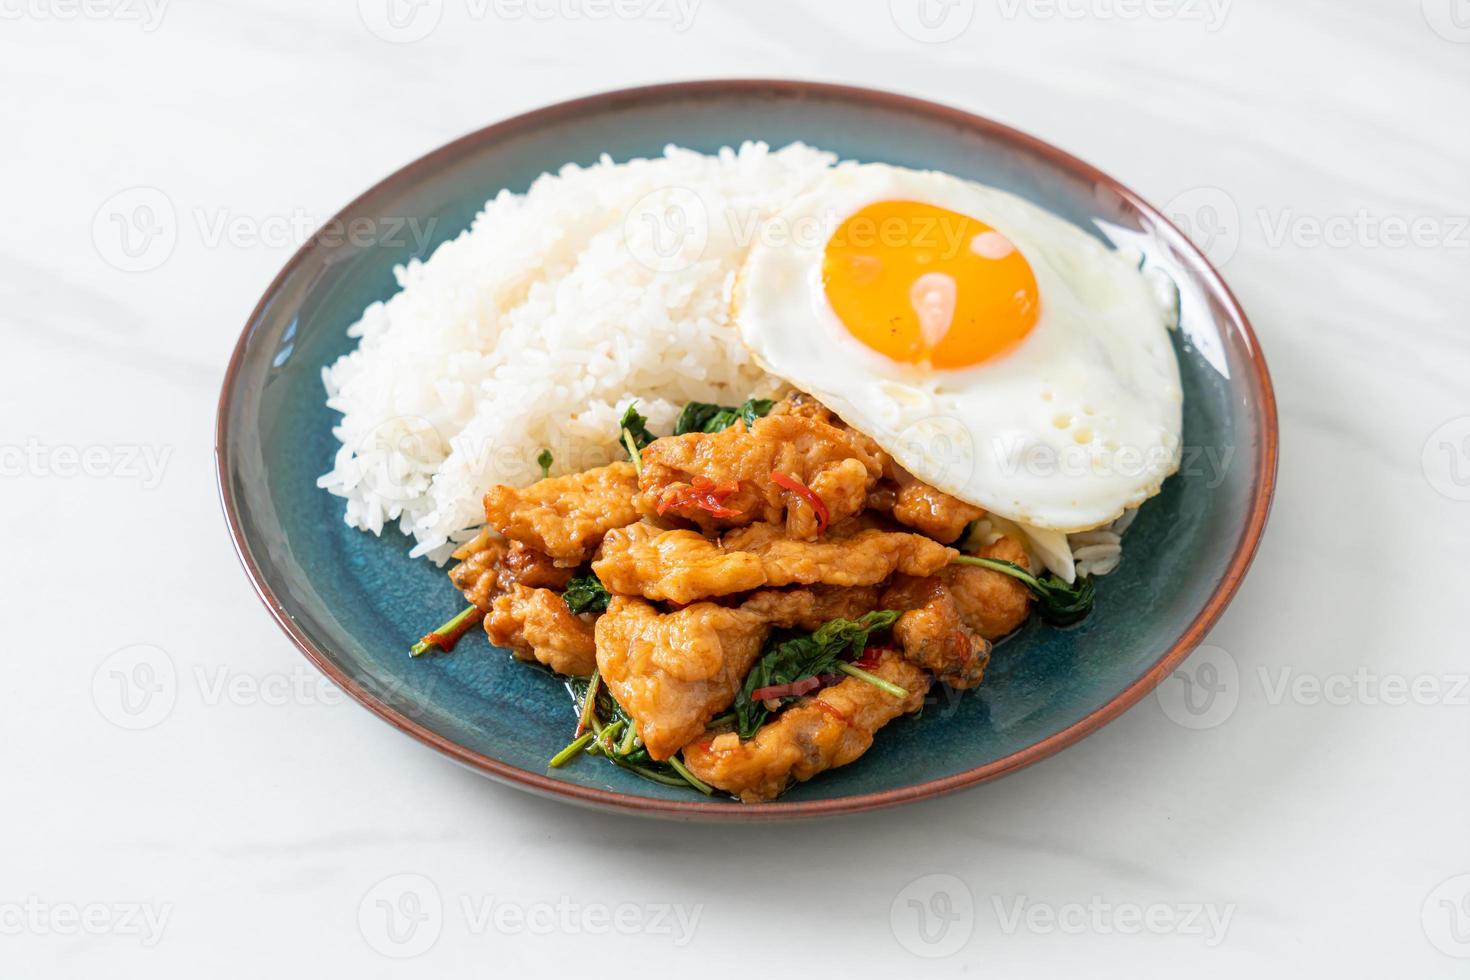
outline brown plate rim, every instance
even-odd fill
[[[740,93],[757,97],[843,100],[936,118],[959,128],[981,131],[1046,158],[1051,163],[1107,188],[1153,220],[1174,231],[1179,258],[1214,291],[1249,350],[1256,406],[1264,428],[1256,454],[1257,481],[1249,515],[1226,571],[1202,611],[1149,670],[1104,705],[1068,727],[1021,750],[973,769],[906,787],[825,800],[743,805],[721,802],[661,800],[576,785],[501,762],[460,745],[393,709],[338,668],[297,625],[268,583],[246,544],[229,476],[227,415],[253,327],[287,279],[322,245],[314,235],[290,259],[267,288],[246,323],[224,374],[216,418],[215,465],[218,493],[234,548],[257,595],[292,642],[319,670],[382,719],[462,765],[519,788],[597,808],[680,819],[749,820],[786,819],[856,813],[938,796],[986,782],[1055,754],[1112,721],[1156,688],[1197,646],[1234,597],[1258,549],[1274,495],[1279,445],[1279,428],[1273,387],[1259,342],[1239,302],[1214,267],[1167,218],[1129,188],[1085,162],[1029,134],[968,111],[911,96],[855,86],[807,81],[750,78],[677,82],[615,90],[548,105],[471,132],[411,162],[363,192],[323,227],[341,227],[362,203],[486,141],[496,141],[563,119],[644,102]]]

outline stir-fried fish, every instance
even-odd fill
[[[469,602],[483,611],[488,611],[495,596],[518,584],[534,588],[564,589],[575,569],[558,567],[551,557],[520,542],[494,538],[487,529],[454,553],[461,561],[450,573],[451,580]]]
[[[651,757],[657,760],[668,758],[704,729],[706,722],[730,703],[760,651],[767,630],[759,618],[705,601],[665,615],[641,599],[615,596],[596,624],[597,665],[614,698],[636,721],[638,733]]]
[[[990,569],[955,563],[954,543],[983,511],[915,479],[872,441],[808,397],[793,393],[748,428],[742,420],[719,432],[656,439],[641,452],[641,477],[630,461],[543,481],[522,490],[498,485],[483,498],[489,529],[459,549],[451,580],[480,611],[490,641],[562,674],[588,677],[595,669],[635,726],[631,732],[656,763],[679,754],[697,778],[748,801],[772,800],[790,785],[860,757],[884,723],[919,708],[934,678],[958,689],[978,685],[990,658],[991,642],[1015,630],[1027,618],[1032,597],[1022,582]],[[908,693],[901,697],[861,676],[827,673],[772,683],[762,698],[773,715],[746,741],[733,731],[709,732],[711,721],[730,708],[776,628],[814,633],[834,620],[856,620],[879,608],[900,613],[867,669]],[[586,562],[610,597],[604,614],[572,614],[564,592]],[[1004,536],[979,553],[1030,568],[1022,545]],[[573,607],[585,608],[581,584]]]
[[[1032,597],[1024,585],[1014,578],[995,571],[968,565],[950,565],[939,571],[939,577],[952,596],[960,613],[970,628],[987,639],[995,640],[1010,634],[1023,624],[1030,612]],[[1009,561],[1026,569],[1030,568],[1025,549],[1012,537],[1001,537],[992,544],[979,550],[979,556]]]
[[[802,539],[815,538],[825,527],[861,512],[868,491],[883,473],[880,458],[845,429],[799,414],[779,414],[760,419],[748,431],[742,421],[717,433],[696,433],[656,440],[643,450],[638,507],[650,518],[678,517],[708,532],[760,522],[785,524],[788,535]]]
[[[682,755],[687,766],[699,778],[750,803],[773,800],[793,782],[805,781],[825,770],[845,765],[860,757],[872,744],[874,733],[891,720],[921,708],[930,683],[927,673],[892,653],[884,653],[872,673],[909,692],[901,698],[855,678],[846,679],[789,708],[759,730],[753,738],[743,741],[731,731],[686,746]]]
[[[926,577],[897,575],[881,596],[881,607],[904,611],[893,627],[894,638],[905,658],[931,672],[951,687],[964,690],[979,685],[989,661],[993,641],[1021,626],[1029,612],[1030,593],[1015,579],[994,571],[971,566],[949,565]],[[1011,538],[1001,538],[981,552],[983,556],[1008,560],[1026,567],[1025,551]]]
[[[587,676],[596,667],[596,645],[593,625],[570,612],[559,593],[546,589],[515,585],[508,591],[495,596],[485,620],[485,628],[492,644],[510,649],[523,659],[534,659],[558,673],[573,676]]]
[[[596,621],[597,665],[610,691],[635,722],[646,749],[654,759],[666,759],[702,732],[709,721],[730,705],[761,650],[772,625],[813,630],[831,619],[858,615],[873,608],[877,590],[811,590],[758,592],[736,609],[704,601],[664,615],[643,599],[614,595],[605,614]]]
[[[640,516],[633,502],[639,483],[631,462],[619,462],[580,473],[546,479],[521,490],[500,484],[485,494],[484,507],[488,524],[506,537],[548,555],[562,565],[576,566],[590,557],[609,530],[635,522]]]
[[[645,522],[609,532],[593,570],[611,592],[682,604],[769,586],[808,585],[858,586],[877,585],[896,572],[918,576],[929,575],[949,564],[958,553],[922,535],[864,527],[852,519],[815,541],[796,540],[774,525],[758,524],[730,531],[718,542],[689,529],[662,530]]]
[[[905,659],[935,674],[940,680],[957,689],[968,689],[980,683],[991,654],[991,644],[972,630],[964,621],[952,596],[939,577],[900,577],[883,594],[881,602],[885,608],[906,610],[894,624],[893,635]]]
[[[648,599],[686,604],[701,598],[715,597],[753,590],[766,584],[766,572],[759,556],[748,552],[727,550],[697,531],[682,529],[663,530],[645,521],[609,532],[591,569],[613,594],[640,595]]]
[[[914,478],[884,453],[884,478],[869,494],[865,505],[872,510],[887,512],[895,520],[945,544],[951,543],[958,539],[968,525],[986,514],[983,508],[962,501]]]

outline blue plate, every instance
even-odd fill
[[[1241,581],[1264,528],[1275,477],[1277,436],[1274,400],[1265,364],[1243,312],[1203,256],[1152,207],[1099,171],[1029,136],[951,108],[880,92],[806,82],[737,81],[686,83],[616,92],[552,106],[473,133],[411,164],[359,197],[288,263],[252,313],[229,366],[219,406],[217,445],[219,490],[234,543],[255,588],[287,634],[318,667],[378,715],[461,763],[515,785],[584,804],[678,817],[748,818],[805,816],[862,810],[926,797],[984,781],[1051,754],[1113,719],[1169,675],[1221,613]],[[1062,632],[1033,623],[998,648],[983,686],[960,698],[939,691],[921,716],[890,724],[860,761],[798,786],[776,803],[752,806],[653,784],[593,758],[548,771],[546,760],[569,740],[569,703],[561,682],[490,647],[478,629],[450,655],[409,659],[407,647],[461,604],[441,569],[406,557],[411,541],[393,532],[377,539],[343,524],[343,502],[314,486],[333,461],[335,413],[325,408],[320,369],[354,346],[345,332],[367,306],[396,292],[392,269],[465,229],[485,201],[504,187],[523,192],[537,175],[568,163],[658,155],[669,142],[707,152],[750,139],[778,146],[798,140],[859,160],[941,170],[1015,191],[1108,241],[1137,248],[1181,285],[1183,323],[1176,339],[1184,386],[1185,466],[1143,510],[1129,533],[1124,564],[1100,583],[1096,612],[1078,628]],[[392,231],[386,217],[411,218],[434,233],[421,243],[405,231],[368,244],[338,232],[365,218],[379,231]]]

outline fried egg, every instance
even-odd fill
[[[743,341],[766,370],[817,397],[852,427],[868,435],[917,478],[999,516],[1038,529],[1042,538],[1099,527],[1150,497],[1179,465],[1183,392],[1169,330],[1175,305],[1139,270],[1137,257],[1114,251],[1078,227],[1014,195],[945,174],[874,164],[843,164],[762,227],[736,282],[732,302]]]

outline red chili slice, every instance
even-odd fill
[[[738,517],[742,511],[725,506],[725,500],[739,490],[739,480],[731,480],[718,483],[704,476],[695,476],[691,484],[671,489],[661,497],[657,506],[657,512],[661,517],[670,509],[694,506],[720,518]]]
[[[484,615],[483,610],[478,610],[473,614],[469,615],[455,625],[453,629],[442,631],[432,631],[421,638],[420,643],[426,646],[433,646],[444,652],[451,652],[459,640],[475,626],[483,621]]]
[[[848,716],[831,704],[819,698],[814,698],[807,702],[813,704],[828,714],[834,717],[851,729],[861,731],[852,721]]]
[[[894,649],[883,645],[867,646],[861,657],[853,662],[853,666],[866,670],[871,670],[879,666],[883,654]]]
[[[818,533],[824,532],[828,526],[830,515],[826,506],[820,497],[809,488],[796,479],[778,471],[773,471],[770,475],[771,480],[779,486],[799,496],[807,502],[812,508],[818,521]]]
[[[751,695],[752,699],[757,701],[802,695],[823,686],[821,677],[813,676],[789,683],[772,685],[755,690]]]

